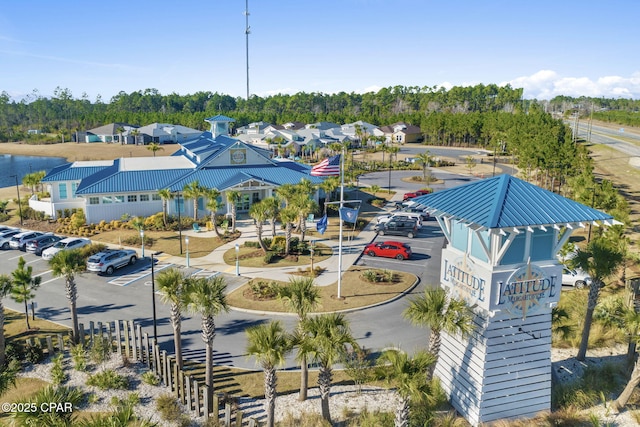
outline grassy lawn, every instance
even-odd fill
[[[376,283],[367,282],[362,276],[362,272],[372,268],[361,266],[353,266],[343,274],[340,294],[343,299],[337,299],[337,282],[331,285],[319,287],[320,295],[320,304],[316,312],[326,312],[358,308],[387,301],[401,295],[412,287],[417,281],[416,276],[410,273],[402,272],[394,272],[395,281],[391,283],[384,282]],[[282,302],[276,299],[258,300],[251,298],[248,292],[255,281],[274,282],[284,286],[288,283],[273,281],[268,279],[256,278],[237,289],[228,295],[227,300],[230,305],[234,307],[263,311],[280,312],[286,312]],[[301,276],[291,276],[296,279]]]
[[[160,252],[176,256],[180,256],[180,242],[178,233],[171,231],[157,231],[147,230],[145,233],[145,250]],[[217,248],[233,240],[223,240],[214,235],[210,237],[204,237],[189,235],[189,248],[190,256],[195,258],[207,255]],[[128,229],[115,230],[102,232],[92,237],[92,241],[118,245],[123,245],[123,242],[130,238],[137,238],[138,245],[124,244],[125,246],[140,247],[140,239],[139,234],[136,230]],[[185,235],[183,232],[183,256],[185,256],[186,248],[186,244],[184,241]]]

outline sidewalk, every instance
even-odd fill
[[[197,258],[190,258],[190,267],[210,270],[235,275],[235,265],[226,264],[223,259],[224,253],[235,248],[236,244],[243,246],[246,241],[257,241],[256,229],[252,219],[238,220],[236,228],[242,233],[240,238],[219,247],[206,256]],[[342,272],[346,271],[358,260],[365,246],[373,241],[377,234],[374,230],[374,223],[370,222],[365,228],[351,239],[347,239],[349,234],[345,229],[343,233],[342,258]],[[332,248],[332,255],[326,260],[313,264],[324,269],[323,273],[314,280],[318,286],[328,286],[338,281],[339,261],[339,241],[326,239],[321,236],[309,239]],[[256,278],[262,278],[288,282],[293,275],[289,273],[297,271],[300,266],[278,267],[247,267],[239,266],[240,276],[247,279]],[[184,257],[160,255],[158,258],[165,262],[181,265],[187,265]],[[191,230],[185,231],[181,234],[200,238],[215,237],[215,233],[211,231],[195,232]],[[402,193],[396,193],[392,199],[393,202],[402,199]],[[270,226],[269,233],[264,233],[270,235]]]

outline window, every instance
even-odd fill
[[[129,203],[133,203],[137,202],[137,195],[128,195],[127,198],[127,202]]]
[[[112,202],[112,197],[110,196],[103,196],[102,199],[102,204],[111,204]]]
[[[161,198],[159,194],[155,193],[152,196],[152,200],[154,201],[158,201],[162,199]]]
[[[60,199],[67,199],[67,184],[65,183],[60,183],[59,186],[59,195]]]
[[[89,197],[89,204],[92,205],[98,205],[99,203],[99,197]]]
[[[124,203],[124,196],[113,196],[113,202],[116,203]]]
[[[71,184],[71,198],[75,198],[76,196],[76,192],[78,185],[78,183],[74,183],[76,182],[72,183]]]
[[[140,202],[148,202],[149,200],[149,195],[147,194],[143,194],[141,195],[140,196]]]

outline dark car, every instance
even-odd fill
[[[377,231],[379,235],[390,235],[405,236],[409,238],[413,238],[417,235],[418,229],[417,221],[413,220],[391,220],[383,224],[380,224],[378,231]]]
[[[26,252],[33,253],[37,255],[41,255],[42,251],[52,246],[63,238],[50,234],[46,234],[33,239],[28,241],[25,246]]]
[[[412,253],[410,245],[401,242],[393,241],[372,243],[366,246],[363,253],[372,257],[378,256],[381,257],[395,258],[399,260],[405,260],[410,258]]]

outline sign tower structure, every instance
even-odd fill
[[[611,225],[615,222],[611,216],[511,176],[500,175],[495,177],[415,198],[417,203],[426,207],[437,220],[446,240],[441,262],[440,285],[453,296],[467,301],[474,311],[474,331],[468,337],[450,335],[443,332],[439,357],[435,372],[455,408],[473,425],[508,418],[530,418],[551,408],[551,312],[560,299],[562,268],[556,255],[575,230],[588,224]]]

